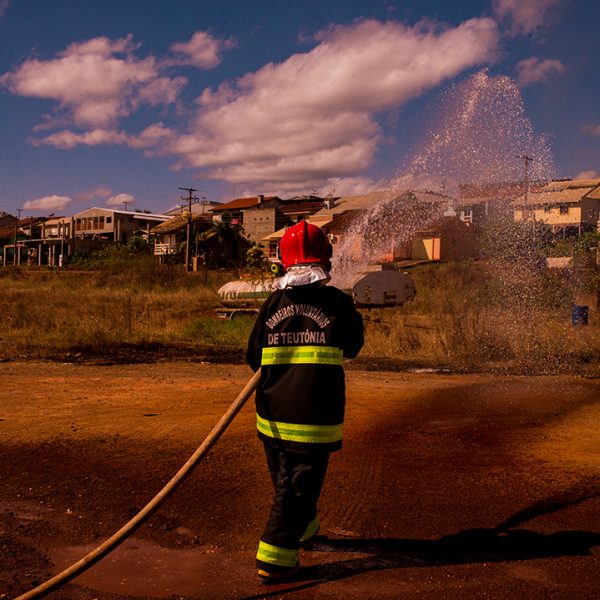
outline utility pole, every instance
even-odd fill
[[[20,215],[22,211],[22,209],[16,209],[17,211],[17,220],[15,221],[14,234],[14,244],[13,261],[13,265],[17,267],[17,240],[18,228],[18,224],[20,220]]]
[[[59,263],[58,265],[61,270],[63,268],[64,260],[64,252],[65,230],[65,224],[64,219],[58,223],[61,238],[60,245],[60,253],[58,261]]]
[[[188,192],[188,198],[181,197],[182,200],[188,200],[188,211],[186,233],[186,240],[185,263],[185,269],[188,273],[190,269],[190,261],[191,229],[191,214],[192,210],[191,205],[193,199],[198,199],[193,196],[193,192],[198,191],[193,188],[187,188],[179,187],[179,189]]]
[[[525,154],[521,155],[516,158],[521,158],[524,162],[524,188],[525,186],[524,195],[523,220],[525,223],[528,218],[528,206],[529,184],[529,164],[534,159]],[[533,237],[535,237],[535,209],[533,213],[532,229]]]

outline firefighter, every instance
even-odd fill
[[[317,226],[302,221],[286,230],[280,242],[280,256],[285,274],[277,280],[277,288],[262,306],[248,343],[247,360],[253,370],[263,368],[256,394],[257,432],[263,443],[268,467],[275,491],[271,509],[257,552],[258,576],[266,582],[290,579],[299,568],[299,548],[310,543],[320,529],[317,505],[327,468],[330,452],[341,449],[345,402],[345,381],[342,363],[344,357],[355,358],[363,344],[363,322],[350,296],[335,287],[326,285],[330,278],[332,247],[323,231]]]

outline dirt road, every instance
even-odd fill
[[[505,377],[349,371],[344,450],[334,455],[321,501],[322,539],[313,551],[304,553],[300,582],[265,587],[256,580],[253,560],[257,539],[270,503],[271,491],[259,444],[255,437],[253,408],[250,402],[206,460],[176,494],[122,547],[49,598],[71,600],[248,598],[565,599],[599,599],[600,595],[600,381],[571,377]],[[187,459],[250,377],[249,369],[241,366],[171,363],[128,366],[99,366],[46,363],[0,363],[0,598],[14,598],[74,562],[116,530],[140,509]]]

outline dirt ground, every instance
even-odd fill
[[[321,503],[322,538],[312,551],[303,551],[299,581],[267,587],[256,580],[253,555],[272,495],[259,441],[255,438],[253,403],[248,404],[206,459],[174,495],[121,547],[49,597],[64,600],[289,598],[518,599],[598,599],[600,595],[600,380],[561,376],[529,377],[359,371],[349,369],[344,449],[333,456]],[[174,363],[111,366],[9,362],[0,365],[0,598],[15,598],[75,562],[118,529],[154,496],[193,452],[252,374],[245,366]]]

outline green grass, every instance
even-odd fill
[[[245,316],[236,316],[231,319],[218,319],[207,317],[203,317],[191,321],[186,324],[183,329],[183,336],[186,340],[220,347],[245,348],[251,331],[255,321],[255,317]]]
[[[418,289],[415,300],[394,309],[365,310],[366,342],[360,359],[381,359],[452,368],[480,369],[510,367],[533,371],[566,371],[600,364],[600,329],[592,295],[598,291],[598,272],[590,269],[559,272],[509,262],[470,262],[427,265],[410,271]],[[125,348],[136,347],[181,349],[177,356],[242,356],[255,318],[242,315],[231,320],[216,319],[214,310],[219,304],[216,291],[222,283],[238,278],[235,272],[214,272],[190,274],[140,261],[131,269],[109,269],[90,272],[64,272],[0,269],[0,358],[59,358],[76,352],[84,356],[109,355]],[[571,326],[571,305],[590,304],[590,323],[588,327]]]

